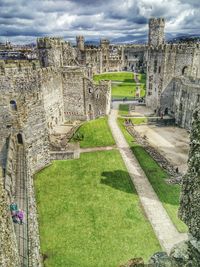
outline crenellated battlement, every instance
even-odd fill
[[[149,21],[149,27],[155,27],[160,26],[161,27],[165,27],[165,19],[163,18],[150,18]]]
[[[42,38],[38,38],[37,41],[37,47],[40,48],[44,48],[46,49],[51,48],[55,46],[61,46],[64,41],[63,38],[59,37],[40,37]]]

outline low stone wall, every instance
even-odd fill
[[[151,146],[150,146],[149,142],[138,133],[134,128],[134,126],[126,126],[127,131],[136,139],[137,143],[139,143],[150,155],[169,175],[168,183],[176,183],[180,184],[182,177],[180,174],[177,174],[175,169],[170,162],[155,149]]]
[[[79,144],[68,144],[68,148],[67,146],[66,150],[56,151],[52,151],[50,152],[50,156],[51,160],[61,160],[74,159],[78,159],[80,157],[80,153]]]

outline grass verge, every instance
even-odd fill
[[[187,227],[177,216],[179,204],[180,190],[180,185],[171,185],[166,183],[165,181],[168,177],[168,175],[146,151],[143,147],[136,143],[134,139],[127,131],[124,125],[124,118],[118,118],[118,122],[119,126],[123,133],[127,141],[128,142],[133,153],[136,157],[138,161],[145,173],[155,191],[166,210],[169,216],[173,222],[179,232],[187,232]]]

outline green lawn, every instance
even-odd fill
[[[125,82],[132,83],[133,81],[134,76],[132,72],[113,72],[109,73],[106,73],[94,75],[93,79],[95,80],[93,81],[107,80],[116,81],[120,81]]]
[[[160,246],[157,240],[150,224],[143,213],[138,197],[135,190],[130,182],[130,178],[124,165],[120,155],[117,150],[102,152],[84,153],[79,160],[56,161],[49,167],[43,170],[37,174],[34,180],[35,184],[37,204],[39,216],[39,223],[41,243],[41,252],[46,255],[45,267],[116,267],[134,257],[142,257],[146,260],[154,253],[161,250]]]
[[[105,118],[101,118],[87,122],[84,123],[77,131],[73,137],[71,141],[72,142],[80,141],[80,147],[82,148],[91,147],[110,146],[115,144],[115,142],[111,133],[110,129],[108,125],[108,117],[103,117]]]
[[[129,105],[127,104],[120,104],[119,107],[119,113],[118,111],[119,115],[123,116],[124,115],[128,115],[129,113]]]
[[[112,84],[112,96],[113,98],[117,98],[122,99],[126,97],[128,99],[133,99],[131,98],[135,97],[136,89],[136,85],[133,81],[132,83],[123,82],[119,84]]]
[[[105,74],[94,75],[93,79],[97,82],[97,81],[104,80],[109,80],[113,81],[112,86],[112,97],[115,98],[120,98],[122,99],[126,97],[126,98],[130,99],[134,97],[135,97],[136,87],[136,85],[134,79],[134,74],[131,72],[115,72],[113,73],[103,73]]]
[[[139,78],[141,85],[140,84],[141,90],[141,97],[144,97],[146,93],[146,74],[139,74]]]
[[[136,116],[135,118],[131,118],[132,123],[136,125],[143,124],[143,123],[147,123],[148,119],[145,117],[137,118]]]
[[[168,177],[167,173],[160,167],[157,163],[145,150],[145,149],[135,142],[134,138],[127,132],[123,124],[125,119],[119,118],[118,121],[120,127],[126,139],[129,144],[132,151],[136,157],[141,166],[150,182],[171,219],[177,228],[179,232],[187,232],[187,227],[177,216],[179,204],[180,190],[180,185],[171,185],[166,183],[165,181]]]

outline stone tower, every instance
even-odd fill
[[[80,51],[84,51],[84,37],[82,36],[77,36],[76,39],[77,47]]]
[[[101,39],[100,44],[101,51],[101,55],[102,59],[101,58],[102,64],[101,68],[103,72],[105,72],[109,71],[109,46],[110,44],[109,40],[105,39]]]
[[[165,40],[164,32],[165,24],[165,19],[163,18],[151,18],[149,21],[149,37],[148,44],[155,47],[160,45],[163,44],[164,44]]]
[[[62,38],[50,37],[46,37],[42,38],[38,38],[37,41],[37,46],[40,63],[42,67],[46,67],[50,66],[61,67],[63,64],[63,44],[64,42]]]

